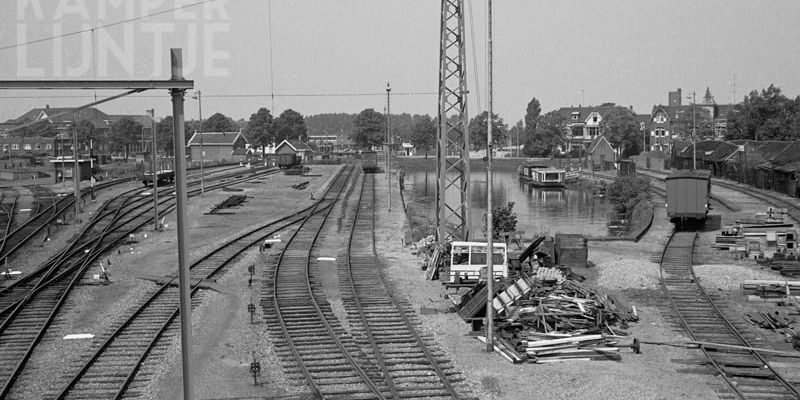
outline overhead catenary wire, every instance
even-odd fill
[[[245,98],[260,97],[350,97],[385,96],[385,93],[373,92],[330,93],[287,93],[283,94],[277,93],[229,93],[207,94],[204,91],[203,98],[234,98],[241,97]],[[40,99],[63,98],[89,98],[94,97],[91,95],[11,95],[7,96],[0,96],[0,99]],[[438,95],[438,92],[393,92],[392,95],[407,96],[433,96]],[[162,95],[140,95],[135,98],[162,98]]]
[[[204,0],[194,3],[184,5],[177,7],[119,21],[114,22],[107,24],[61,34],[20,43],[0,47],[0,51],[14,49],[20,47],[49,41],[85,33],[91,33],[98,29],[103,29],[136,21],[172,12],[179,10],[198,6],[207,3],[215,2],[221,0]]]

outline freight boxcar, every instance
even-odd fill
[[[619,167],[618,172],[618,176],[622,177],[623,176],[636,176],[636,167],[635,163],[631,160],[620,160],[618,163]]]
[[[362,168],[365,173],[373,173],[378,171],[377,154],[375,151],[370,150],[361,152]]]
[[[277,166],[281,169],[288,169],[301,166],[300,157],[293,153],[279,153],[274,156],[276,156],[276,162]]]
[[[174,171],[170,170],[162,170],[157,172],[157,183],[160,185],[165,185],[174,182],[175,176]],[[143,175],[142,183],[146,186],[153,186],[153,173],[150,171],[145,171]]]
[[[666,184],[667,202],[666,206],[668,218],[679,227],[691,224],[702,225],[708,213],[711,188],[710,171],[699,171],[679,170],[666,177]]]

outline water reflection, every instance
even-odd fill
[[[568,188],[538,188],[520,181],[515,171],[500,171],[493,174],[493,202],[496,206],[514,202],[518,221],[518,230],[525,231],[525,236],[530,237],[538,233],[579,233],[589,236],[603,236],[607,234],[607,216],[610,206],[605,198],[594,197],[591,192]],[[406,170],[407,199],[416,203],[418,211],[433,216],[437,181],[435,172],[424,170]],[[473,173],[470,182],[470,224],[472,232],[482,231],[485,218],[487,185],[485,173]],[[447,203],[455,206],[458,202],[456,194],[448,193]]]

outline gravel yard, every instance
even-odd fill
[[[387,181],[384,175],[376,176],[378,248],[390,286],[415,309],[425,333],[431,334],[464,380],[458,383],[463,395],[486,399],[716,399],[722,382],[695,364],[703,356],[697,350],[644,344],[640,355],[622,348],[622,361],[583,361],[549,364],[512,364],[496,353],[486,354],[484,344],[468,334],[470,327],[458,317],[440,281],[426,281],[418,259],[399,233],[408,228],[395,184],[391,212],[386,203]],[[252,288],[247,287],[248,265],[256,264],[256,277],[261,277],[269,257],[253,249],[217,282],[220,291],[204,291],[202,301],[193,313],[196,398],[202,399],[219,398],[307,398],[309,390],[286,379],[258,306],[253,325],[246,304],[257,304],[262,285],[269,283],[257,278]],[[110,261],[111,286],[94,285],[89,277],[72,295],[68,306],[29,363],[35,372],[24,380],[25,400],[38,398],[62,384],[52,377],[70,368],[92,345],[90,341],[65,341],[60,338],[66,333],[87,332],[103,335],[129,308],[156,286],[152,281],[175,270],[175,214],[168,215],[164,232],[142,231],[135,242],[102,259]],[[636,305],[640,321],[629,326],[629,332],[644,342],[674,342],[688,340],[673,318],[659,283],[659,269],[654,257],[659,253],[671,230],[662,205],[657,204],[653,227],[641,241],[589,242],[590,267],[573,270],[587,278],[584,284],[603,287],[628,305]],[[190,200],[190,262],[219,244],[222,237],[230,237],[254,225],[264,223],[312,203],[310,193],[318,194],[338,166],[311,166],[318,178],[277,175],[246,186],[247,202],[231,215],[207,215],[203,214],[230,194],[217,191]],[[749,302],[741,295],[740,282],[746,279],[775,279],[776,274],[749,261],[732,260],[723,252],[702,250],[696,260],[696,271],[701,283],[731,303],[731,314],[774,309],[774,304]],[[144,393],[147,399],[178,398],[181,394],[181,370],[178,335],[172,337],[172,346],[145,369],[153,373]],[[336,261],[316,265],[329,303],[346,328],[347,322],[339,287]],[[332,224],[326,225],[323,255],[340,258],[345,244],[339,234],[345,219],[336,207]],[[755,331],[765,344],[781,346],[780,334]],[[263,367],[256,386],[248,370],[252,360],[257,359]],[[309,179],[309,188],[300,192],[290,185]],[[713,233],[701,234],[698,242],[705,245]],[[779,365],[790,371],[796,366],[781,359]],[[295,199],[288,208],[285,199]]]

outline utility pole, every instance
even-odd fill
[[[204,194],[204,176],[203,167],[204,161],[203,138],[203,127],[202,108],[202,104],[201,91],[198,89],[192,97],[198,100],[198,107],[199,121],[200,125],[199,127],[200,151],[199,149],[200,157],[200,178],[201,196],[205,195]]]
[[[387,147],[386,156],[386,163],[387,169],[386,174],[388,185],[388,211],[391,212],[391,184],[392,186],[391,177],[391,146],[390,121],[389,123],[390,115],[390,94],[391,88],[389,82],[387,82],[386,91],[387,95],[386,132],[386,143]]]
[[[696,170],[696,123],[695,102],[696,104],[695,97],[696,94],[694,90],[692,93],[692,107],[693,123],[692,134],[693,156],[693,171]]]
[[[74,116],[73,117],[72,129],[73,133],[73,159],[74,163],[73,174],[74,186],[75,208],[75,214],[76,220],[81,211],[80,204],[81,197],[80,192],[80,183],[78,161],[78,150],[77,131]]]
[[[146,111],[151,118],[152,139],[151,148],[151,166],[153,185],[154,211],[154,230],[159,230],[158,194],[158,172],[157,149],[156,129],[154,115],[154,109]]]
[[[486,257],[487,261],[486,267],[487,271],[487,294],[488,298],[486,312],[487,317],[486,336],[486,351],[492,353],[493,349],[494,310],[493,305],[494,290],[493,265],[493,237],[492,188],[493,184],[492,167],[492,133],[493,123],[492,119],[493,105],[492,68],[492,0],[488,0],[487,13],[487,36],[488,40],[487,47],[487,101],[488,105],[487,118],[487,205],[486,223],[487,227],[486,235],[487,243]]]
[[[175,161],[177,224],[178,258],[180,301],[181,340],[183,385],[183,395],[185,400],[194,400],[193,388],[192,357],[191,291],[189,282],[190,276],[187,259],[186,239],[187,235],[186,214],[186,178],[185,155],[184,118],[184,98],[185,90],[172,88],[171,91],[173,111],[173,133]],[[182,69],[182,49],[171,49],[171,58],[172,80],[179,81],[184,80]]]

